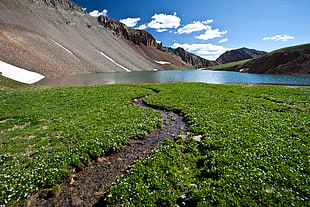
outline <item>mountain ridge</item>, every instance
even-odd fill
[[[274,74],[297,75],[310,75],[310,44],[304,44],[302,45],[298,45],[290,47],[282,48],[271,52],[247,62],[243,66],[243,70],[246,72],[260,74]]]
[[[249,49],[249,48],[244,47],[242,48],[236,49],[228,51],[227,51],[221,55],[216,59],[216,63],[220,65],[220,64],[224,64],[226,63],[239,61],[249,59],[255,58],[260,56],[266,54],[266,52],[253,49]]]
[[[188,66],[196,68],[202,68],[210,66],[215,64],[213,62],[205,59],[192,53],[186,51],[182,48],[177,48],[175,49],[170,47],[166,47],[162,46],[162,43],[157,43],[156,39],[149,33],[147,31],[134,29],[128,27],[124,24],[118,21],[105,16],[98,16],[98,22],[108,29],[114,32],[114,34],[130,41],[137,45],[141,45],[142,44],[149,47],[154,47],[165,53],[169,54],[173,54],[173,56],[177,58],[183,62]]]
[[[262,74],[290,75],[301,75],[310,76],[310,43],[307,44],[305,44],[288,47],[278,49],[270,52],[258,57],[251,59],[224,64],[213,67],[209,67],[208,70],[232,71],[249,73]]]
[[[125,67],[129,71],[160,70],[171,69],[172,65],[165,65],[157,63],[163,61],[169,62],[179,68],[189,68],[187,64],[177,58],[156,49],[156,40],[150,43],[142,44],[137,44],[140,40],[140,33],[147,34],[144,32],[138,31],[132,32],[133,36],[129,40],[114,34],[96,19],[75,6],[71,1],[67,0],[1,0],[0,25],[0,60],[10,64],[30,71],[39,73],[49,78],[86,73],[111,72],[123,72]],[[135,30],[127,29],[130,32]],[[141,38],[148,38],[148,35]]]

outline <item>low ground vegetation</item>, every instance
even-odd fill
[[[213,70],[230,71],[238,71],[238,72],[242,69],[243,69],[244,64],[252,60],[253,59],[247,59],[245,60],[244,60],[222,64],[214,66],[209,66],[211,67],[206,68],[206,70]]]
[[[162,147],[156,149],[145,159],[136,161],[126,176],[119,178],[112,188],[105,193],[104,199],[107,206],[178,206],[309,206],[309,172],[310,98],[310,88],[306,87],[249,85],[216,85],[200,83],[177,83],[175,84],[144,84],[93,86],[60,88],[61,87],[28,87],[24,89],[0,90],[0,138],[1,144],[0,153],[1,189],[0,204],[10,205],[15,204],[42,188],[52,188],[70,174],[70,169],[82,167],[84,162],[102,155],[121,146],[129,139],[140,134],[144,134],[161,124],[160,112],[135,106],[130,102],[133,98],[152,94],[152,89],[161,93],[144,98],[148,104],[182,113],[190,126],[190,135],[177,136],[175,141],[166,141]],[[7,84],[6,88],[14,88]]]
[[[309,88],[303,87],[272,86],[230,85],[212,85],[196,83],[180,83],[176,84],[165,84],[151,85],[150,87],[161,92],[159,94],[146,98],[147,103],[183,113],[188,123],[193,137],[199,135],[203,136],[200,143],[190,137],[186,139],[181,137],[175,142],[167,142],[163,148],[157,149],[145,160],[137,161],[136,165],[129,171],[129,175],[119,179],[117,183],[108,191],[105,198],[108,205],[115,206],[173,206],[177,204],[181,206],[309,206],[309,149],[310,121]]]
[[[148,133],[154,127],[161,125],[160,113],[132,105],[131,99],[152,93],[152,91],[144,88],[124,85],[110,85],[106,86],[74,87],[70,88],[45,88],[33,87],[21,90],[6,90],[0,91],[0,140],[1,144],[0,152],[1,189],[0,204],[18,202],[42,188],[49,188],[58,183],[70,174],[70,169],[82,167],[84,161],[96,158],[118,148],[131,138]]]

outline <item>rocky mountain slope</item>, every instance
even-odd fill
[[[216,64],[214,61],[210,61],[203,58],[194,54],[188,52],[181,48],[180,47],[175,49],[170,47],[163,47],[162,45],[158,45],[158,49],[174,56],[178,58],[188,64],[197,69],[202,68],[204,68],[215,65]]]
[[[39,73],[49,78],[53,77],[84,73],[133,71],[152,70],[157,69],[157,70],[177,68],[201,67],[206,60],[202,59],[194,61],[164,52],[158,49],[159,46],[153,36],[145,31],[131,29],[119,22],[106,17],[95,18],[90,16],[70,0],[0,0],[0,60],[15,66]],[[182,55],[190,56],[190,53],[184,52]]]
[[[300,45],[291,47],[283,48],[266,54],[260,57],[254,59],[244,64],[243,67],[245,71],[250,73],[265,74],[275,74],[298,75],[310,75],[310,44]]]
[[[239,61],[249,59],[255,58],[265,54],[267,53],[263,51],[253,50],[255,49],[249,49],[244,47],[239,49],[228,51],[219,56],[216,60],[216,63],[219,64],[224,64],[226,63]]]
[[[284,48],[270,52],[256,58],[219,65],[212,67],[207,68],[213,70],[236,71],[251,73],[262,74],[270,74],[293,75],[310,75],[310,44],[304,44],[291,47]]]
[[[149,47],[155,47],[159,50],[166,53],[166,54],[171,55],[175,58],[177,58],[177,61],[171,57],[166,61],[170,62],[175,65],[180,66],[185,66],[177,62],[179,61],[184,62],[188,67],[201,68],[206,67],[214,65],[214,63],[196,55],[188,52],[181,48],[176,48],[176,49],[168,47],[163,47],[161,43],[157,43],[156,39],[149,33],[143,30],[138,30],[129,28],[124,24],[118,21],[101,15],[98,19],[99,23],[103,25],[106,28],[112,31],[116,35],[130,41],[136,45],[143,45]],[[149,54],[149,56],[156,56],[156,54]],[[152,51],[159,54],[159,51]]]

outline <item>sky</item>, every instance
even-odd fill
[[[151,0],[72,0],[79,6],[93,16],[103,15],[120,21],[126,24],[128,27],[145,30],[153,35],[157,41],[162,42],[163,46],[176,48],[181,47],[190,52],[196,54],[209,60],[214,60],[225,51],[245,47],[252,49],[262,50],[267,52],[285,47],[301,44],[310,43],[310,0]]]

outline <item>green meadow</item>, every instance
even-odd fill
[[[310,188],[309,164],[310,114],[310,87],[251,85],[216,85],[200,83],[131,84],[73,87],[26,87],[7,84],[0,91],[0,155],[1,187],[0,205],[22,204],[25,198],[42,188],[50,188],[62,181],[70,174],[70,169],[82,167],[84,162],[119,148],[131,138],[148,133],[156,126],[161,126],[160,112],[135,106],[130,100],[150,94],[145,100],[148,104],[182,113],[190,127],[190,135],[176,137],[176,141],[166,141],[161,148],[157,148],[144,159],[136,161],[126,176],[119,178],[113,186],[104,195],[106,206],[174,206],[178,205],[201,206],[309,206]],[[160,91],[157,95],[152,95],[152,90]],[[199,140],[193,138],[200,136]]]
[[[243,68],[243,65],[248,62],[252,60],[253,59],[248,59],[244,60],[222,64],[214,66],[209,66],[211,67],[206,68],[206,70],[214,70],[231,71],[238,71]]]

